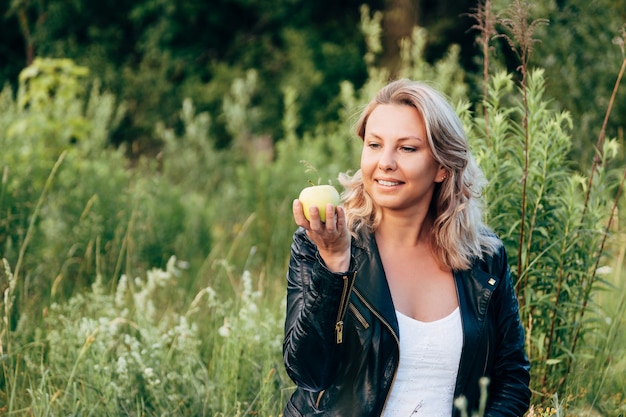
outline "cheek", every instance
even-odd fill
[[[363,172],[367,172],[369,169],[370,164],[367,156],[364,151],[361,155],[360,163],[360,167]]]
[[[365,171],[366,170],[372,170],[372,166],[374,168],[378,166],[378,160],[374,154],[366,149],[364,149],[361,154],[360,164],[362,169]]]
[[[362,177],[362,181],[365,187],[368,188],[376,169],[376,165],[372,163],[372,159],[364,156],[361,157],[360,168]]]

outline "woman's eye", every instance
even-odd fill
[[[409,152],[414,152],[418,149],[413,147],[403,146],[405,147],[401,147],[401,151],[411,153]]]

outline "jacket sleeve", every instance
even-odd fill
[[[308,238],[304,229],[299,228],[294,235],[287,276],[287,300],[283,354],[286,371],[290,377],[299,387],[313,391],[320,391],[328,387],[332,382],[336,373],[340,356],[343,319],[348,304],[348,300],[355,274],[351,272],[336,274],[327,269],[320,257],[316,247]],[[352,260],[351,267],[355,264]]]
[[[530,364],[524,347],[525,343],[524,330],[520,319],[518,302],[510,274],[505,250],[503,245],[499,253],[493,259],[494,274],[498,270],[501,281],[492,300],[495,314],[495,331],[496,339],[495,354],[489,389],[488,407],[486,415],[491,417],[510,416],[523,416],[528,409],[531,395],[529,387],[530,375]]]

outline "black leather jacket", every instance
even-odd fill
[[[334,274],[325,267],[314,244],[307,237],[304,229],[299,228],[294,235],[288,272],[287,307],[283,349],[286,371],[298,386],[284,408],[284,417],[299,416],[352,416],[357,417],[380,416],[385,405],[399,363],[399,344],[397,319],[375,240],[372,236],[365,236],[357,242],[353,239],[350,271],[344,274]],[[490,378],[488,403],[485,416],[522,416],[528,408],[530,399],[529,380],[529,362],[524,350],[524,332],[519,318],[517,301],[509,273],[504,247],[498,253],[474,264],[471,269],[454,273],[462,322],[464,340],[456,384],[455,397],[463,395],[468,399],[470,412],[477,409],[480,394],[478,381],[483,375]],[[458,415],[457,410],[451,410],[451,415]]]

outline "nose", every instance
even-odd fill
[[[379,169],[385,172],[395,170],[397,165],[395,159],[393,152],[386,149],[380,156],[378,164]]]

